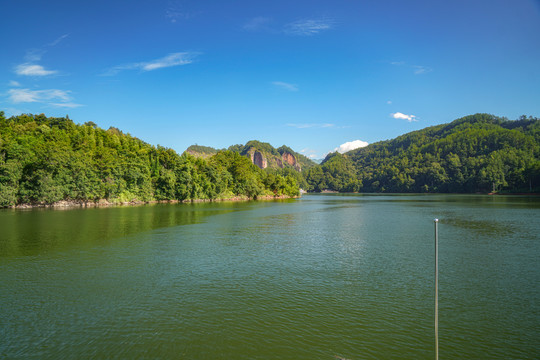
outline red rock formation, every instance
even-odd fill
[[[284,152],[282,155],[282,159],[283,163],[292,166],[299,171],[301,170],[301,167],[299,163],[298,165],[296,158],[292,154],[288,152]]]
[[[251,153],[251,158],[252,162],[260,168],[263,169],[267,167],[267,161],[261,152],[255,150],[255,151]]]

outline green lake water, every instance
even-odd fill
[[[434,218],[439,218],[439,349],[441,359],[540,359],[540,198],[520,196],[410,195],[328,195],[307,195],[295,200],[232,203],[166,204],[144,206],[58,210],[0,210],[0,359],[285,359],[430,359],[434,359]]]

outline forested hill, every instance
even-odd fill
[[[317,164],[312,161],[303,155],[292,150],[291,148],[284,145],[278,148],[273,147],[271,144],[255,140],[251,140],[244,145],[233,145],[229,147],[229,150],[241,153],[241,155],[249,157],[252,161],[260,167],[263,168],[279,169],[290,168],[300,171],[311,168]]]
[[[191,145],[184,151],[196,157],[201,157],[206,158],[215,155],[220,150],[211,147],[198,145]]]
[[[329,154],[320,166],[285,146],[277,149],[266,143],[251,141],[244,145],[233,145],[227,151],[198,146],[190,149],[205,154],[205,158],[186,153],[179,155],[174,150],[148,144],[116,128],[102,129],[91,122],[79,125],[67,118],[48,118],[44,115],[23,115],[7,118],[0,110],[0,207],[22,204],[49,204],[64,200],[82,202],[136,202],[140,201],[251,198],[280,195],[291,196],[298,194],[299,186],[309,191],[333,190],[343,192],[454,192],[458,193],[489,192],[540,192],[540,118],[524,117],[514,121],[485,114],[472,115],[444,124],[409,133],[392,140],[379,142],[344,154]]]
[[[409,133],[392,140],[379,142],[347,153],[343,155],[335,153],[328,156],[319,168],[312,169],[306,176],[310,189],[316,191],[327,189],[341,191],[384,192],[453,192],[462,193],[485,192],[538,192],[540,188],[540,119],[522,116],[520,119],[513,121],[486,114],[475,114],[444,124]]]
[[[292,169],[298,171],[306,170],[316,165],[316,163],[305,156],[292,150],[290,147],[284,145],[278,148],[273,147],[271,144],[255,140],[250,140],[245,145],[239,144],[230,146],[228,150],[239,153],[243,156],[247,157],[256,165],[263,169],[267,168],[276,170],[283,169]],[[186,152],[198,157],[206,158],[215,154],[220,150],[211,147],[198,145],[192,145],[186,149]]]
[[[49,204],[61,201],[96,202],[104,200],[111,202],[131,202],[161,200],[180,200],[246,198],[282,195],[293,196],[298,194],[299,188],[294,177],[283,174],[268,173],[258,168],[247,158],[231,151],[221,151],[207,159],[196,158],[189,154],[179,155],[174,150],[150,145],[115,128],[101,129],[91,122],[79,125],[67,118],[48,118],[44,115],[23,115],[7,118],[0,110],[0,207],[22,204]]]

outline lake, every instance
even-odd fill
[[[177,204],[59,210],[0,210],[0,357],[34,359],[137,359],[336,359],[434,359],[434,218],[439,218],[439,346],[440,359],[540,359],[540,198],[523,196],[323,194],[278,201]]]

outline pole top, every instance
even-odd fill
[[[435,224],[436,223],[440,220],[436,218],[434,220]]]

